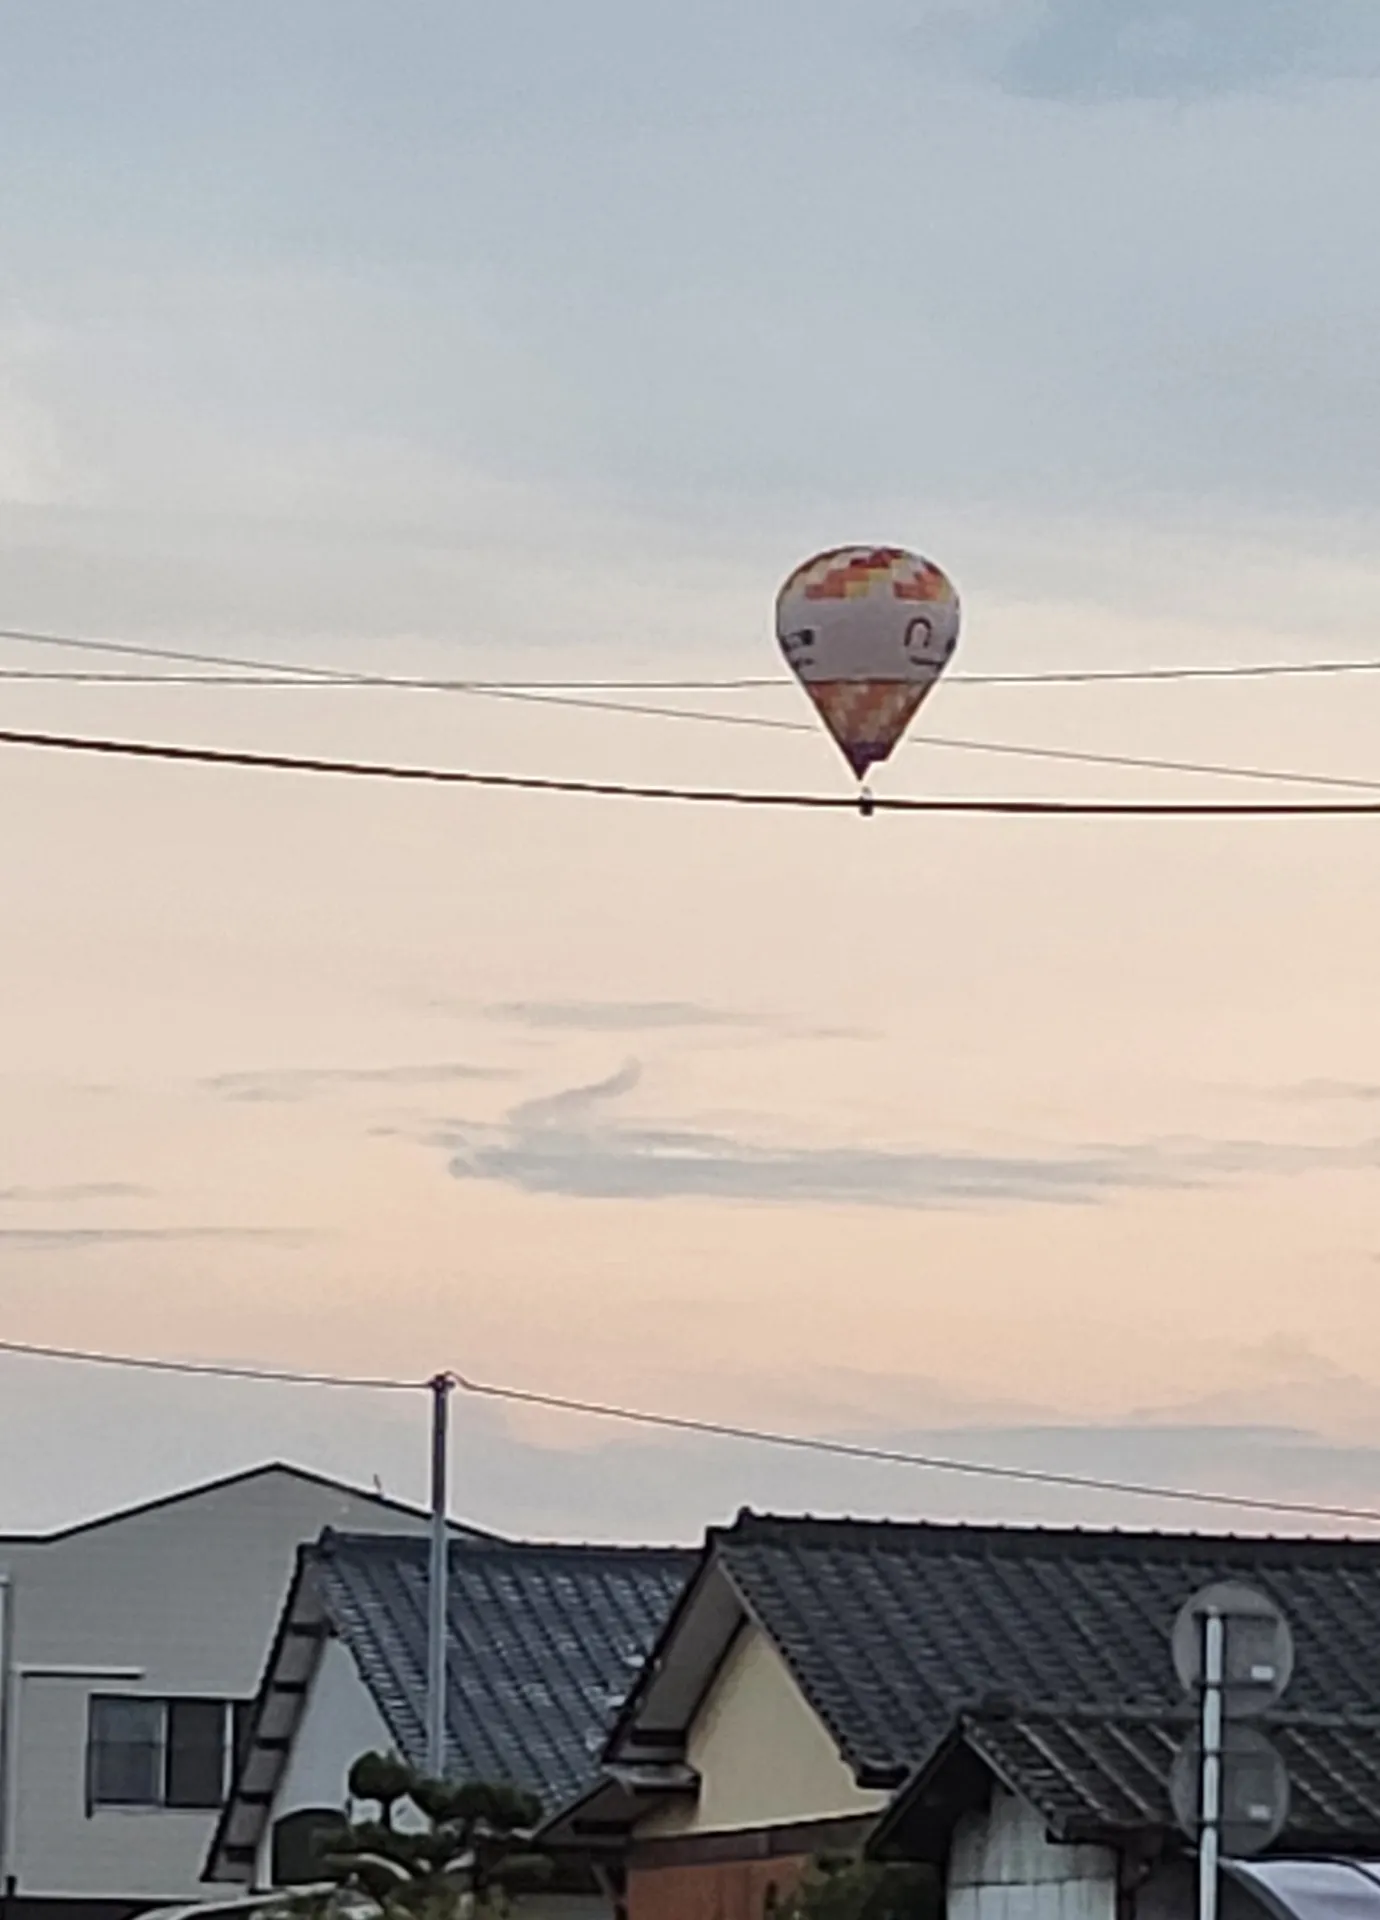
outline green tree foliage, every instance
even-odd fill
[[[531,1794],[506,1784],[432,1779],[391,1755],[368,1753],[357,1758],[348,1776],[351,1798],[377,1807],[377,1816],[342,1824],[323,1849],[322,1878],[335,1882],[336,1892],[304,1903],[332,1920],[374,1912],[392,1920],[478,1920],[508,1914],[516,1897],[547,1883],[553,1863],[534,1846],[531,1836],[541,1817],[541,1805]]]
[[[943,1903],[938,1879],[932,1868],[864,1863],[851,1859],[823,1859],[815,1862],[797,1892],[780,1908],[781,1920],[941,1920]]]

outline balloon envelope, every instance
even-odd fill
[[[921,556],[895,547],[856,547],[832,549],[807,561],[786,580],[777,598],[777,636],[781,649],[858,778],[890,754],[952,656],[958,641],[960,610],[957,592],[942,571]]]

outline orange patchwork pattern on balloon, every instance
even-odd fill
[[[888,758],[934,684],[919,686],[902,682],[817,681],[805,683],[807,692],[859,780],[865,775],[869,767]]]
[[[800,588],[807,601],[856,600],[880,590],[898,600],[920,602],[953,600],[953,588],[943,573],[929,561],[898,548],[882,547],[871,549],[833,549],[804,564],[787,582],[782,594]]]
[[[790,575],[777,598],[777,635],[781,650],[857,777],[888,757],[948,663],[957,644],[961,613],[957,593],[942,570],[918,554],[892,546],[834,548],[811,558]]]

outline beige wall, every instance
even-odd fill
[[[302,1714],[292,1738],[291,1750],[264,1825],[253,1883],[260,1890],[272,1888],[272,1833],[276,1822],[302,1809],[348,1808],[347,1776],[355,1760],[366,1751],[395,1752],[396,1744],[374,1699],[360,1677],[351,1654],[343,1641],[333,1638],[325,1642],[311,1678]]]
[[[809,1707],[771,1641],[751,1625],[739,1637],[702,1704],[690,1731],[686,1756],[703,1783],[696,1804],[661,1808],[637,1826],[637,1840],[697,1833],[727,1831],[873,1813],[886,1804],[887,1795],[861,1791],[838,1755],[830,1736]]]

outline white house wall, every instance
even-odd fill
[[[1107,1848],[1056,1845],[1048,1839],[1042,1819],[1028,1804],[996,1788],[988,1814],[965,1816],[958,1826],[951,1851],[947,1891],[947,1920],[1116,1920],[1116,1856]]]
[[[344,1642],[333,1638],[325,1643],[313,1674],[281,1783],[277,1791],[256,1867],[255,1886],[266,1891],[271,1887],[271,1828],[280,1818],[305,1809],[349,1808],[347,1777],[352,1762],[365,1751],[391,1751],[396,1745]],[[525,1896],[520,1909],[525,1920],[607,1920],[611,1910],[602,1900],[541,1894]],[[400,1808],[397,1823],[402,1828],[422,1824],[414,1809]]]
[[[344,1530],[406,1532],[425,1523],[378,1501],[281,1470],[251,1476],[50,1541],[0,1543],[0,1570],[11,1576],[14,1612],[8,1731],[8,1801],[3,1872],[14,1875],[20,1894],[189,1900],[205,1897],[199,1875],[217,1816],[208,1812],[155,1809],[86,1809],[86,1743],[90,1696],[104,1691],[249,1699],[255,1693],[298,1548],[328,1525]]]
[[[315,1669],[261,1846],[256,1871],[256,1886],[271,1887],[271,1827],[290,1813],[308,1809],[347,1808],[347,1776],[353,1761],[366,1751],[391,1751],[395,1745],[376,1703],[361,1679],[346,1645],[335,1638],[325,1642]]]

